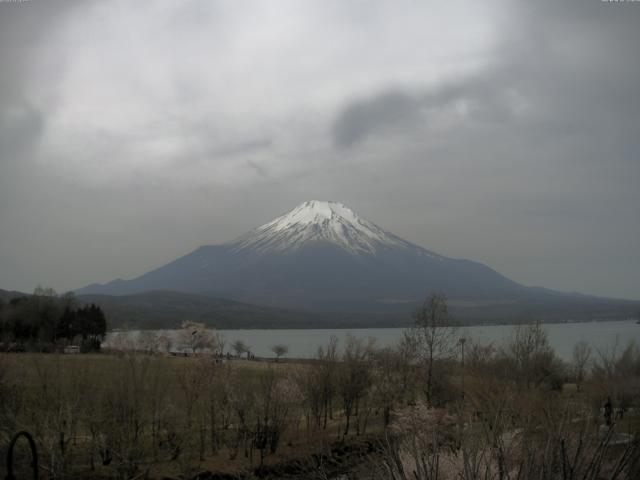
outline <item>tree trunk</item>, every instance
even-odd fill
[[[432,384],[433,362],[433,354],[431,351],[429,355],[429,360],[427,370],[427,379],[426,392],[427,402],[428,406],[432,406]]]

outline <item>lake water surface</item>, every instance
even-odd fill
[[[272,357],[271,347],[276,344],[286,344],[289,349],[288,358],[309,358],[315,355],[319,346],[327,344],[332,336],[337,336],[340,345],[344,345],[348,335],[366,339],[372,337],[376,339],[376,345],[382,347],[397,344],[401,338],[405,329],[401,328],[371,328],[367,329],[301,329],[279,330],[218,330],[224,337],[228,349],[235,340],[241,340],[250,347],[253,354],[259,357]],[[640,326],[633,320],[620,321],[544,324],[551,345],[559,356],[570,361],[574,345],[583,339],[594,348],[603,351],[611,351],[616,345],[623,349],[631,340],[640,344]],[[469,338],[479,343],[501,345],[512,336],[515,327],[506,325],[462,327],[458,329],[457,336]],[[135,341],[139,331],[126,332],[127,337]],[[112,343],[115,333],[109,333],[105,342],[106,347]],[[177,338],[176,331],[161,331],[170,336]]]

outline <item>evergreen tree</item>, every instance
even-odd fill
[[[30,345],[49,350],[62,343],[73,342],[77,337],[81,337],[81,347],[83,351],[98,351],[107,331],[107,322],[103,311],[98,305],[92,304],[79,307],[75,307],[75,298],[69,294],[58,296],[50,289],[44,289],[39,287],[31,297],[22,296],[13,298],[0,306],[0,334],[4,343],[16,343],[29,350]]]

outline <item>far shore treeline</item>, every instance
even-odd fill
[[[104,313],[100,307],[94,304],[78,306],[73,292],[59,295],[52,289],[37,287],[32,295],[18,295],[6,301],[0,300],[0,351],[26,351],[51,352],[62,349],[69,345],[77,345],[82,352],[99,351],[107,330],[107,322]]]

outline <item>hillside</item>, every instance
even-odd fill
[[[216,328],[227,329],[275,328],[355,328],[378,327],[405,327],[411,324],[411,312],[417,305],[413,303],[389,303],[381,306],[377,313],[339,312],[314,312],[306,310],[279,309],[208,296],[171,291],[151,291],[137,294],[116,296],[99,294],[77,295],[78,306],[94,303],[100,306],[106,314],[109,329],[119,328],[148,329],[177,328],[186,320],[201,322]],[[640,303],[583,296],[579,297],[557,294],[552,301],[548,295],[541,301],[530,300],[497,302],[468,302],[450,301],[449,306],[455,320],[461,324],[494,323],[517,323],[537,320],[551,322],[622,319],[636,317],[640,309]],[[12,298],[30,295],[24,293],[0,289],[0,300],[6,303]]]
[[[338,328],[343,326],[356,327],[380,326],[382,324],[405,325],[408,319],[398,315],[387,315],[369,316],[353,314],[346,315],[334,314],[326,314],[280,309],[255,305],[208,296],[171,291],[152,291],[136,294],[119,296],[101,295],[78,295],[78,303],[96,303],[106,312],[110,328],[120,328],[124,327],[142,329],[179,328],[183,321],[190,320],[204,323],[215,328],[230,329],[273,328]]]

